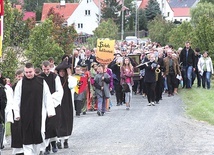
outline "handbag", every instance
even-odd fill
[[[125,92],[130,92],[130,89],[128,84],[127,83],[123,83],[125,84],[122,84],[122,91]]]

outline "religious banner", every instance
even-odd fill
[[[2,47],[3,33],[3,22],[4,8],[4,1],[2,0],[0,0],[0,57],[2,57]]]
[[[112,60],[113,62],[114,56],[114,50],[115,44],[115,40],[104,39],[102,40],[103,39],[98,39],[97,41],[97,45],[96,60],[101,64],[109,64]]]
[[[75,78],[77,78],[77,85],[74,89],[74,91],[78,94],[82,93],[85,89],[86,91],[87,85],[87,77],[86,76],[74,75]]]

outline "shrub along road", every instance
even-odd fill
[[[206,123],[194,120],[185,115],[185,107],[178,95],[171,97],[167,97],[167,95],[163,95],[163,98],[157,106],[147,106],[147,99],[143,99],[141,95],[133,95],[131,107],[129,111],[125,110],[125,105],[121,106],[113,106],[110,112],[108,112],[103,116],[97,116],[96,112],[89,112],[85,115],[81,115],[81,118],[74,117],[74,128],[73,133],[69,140],[69,148],[60,150],[54,154],[59,155],[104,155],[209,155],[214,154],[214,127]],[[5,155],[11,155],[11,150],[8,144],[2,153]],[[115,105],[115,96],[112,95],[113,105]]]

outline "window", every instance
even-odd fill
[[[83,28],[83,24],[82,23],[78,23],[78,28]]]
[[[170,12],[168,12],[167,14],[168,18],[170,16]]]
[[[90,10],[85,10],[85,15],[88,16],[90,15]]]

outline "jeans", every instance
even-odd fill
[[[192,86],[192,78],[193,66],[183,66],[183,70],[182,71],[183,73],[182,76],[183,74],[184,86],[186,85],[186,88],[191,88]]]
[[[106,100],[105,102],[106,98],[99,96],[97,96],[98,105],[98,109],[96,109],[100,112],[105,112],[105,111],[106,107],[105,109],[106,105]]]
[[[210,89],[211,76],[211,72],[205,71],[203,72],[202,81],[202,85],[204,89],[207,84],[207,89]]]

